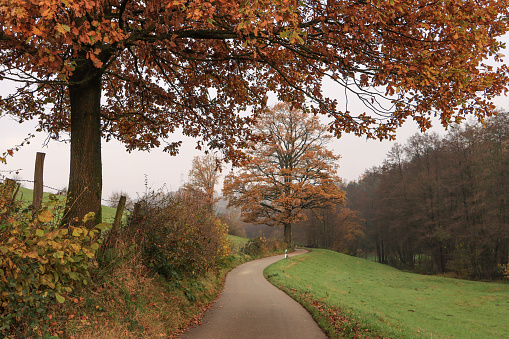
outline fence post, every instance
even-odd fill
[[[1,207],[5,207],[4,211],[0,213],[0,222],[7,216],[8,216],[15,201],[19,188],[19,184],[14,180],[6,178],[4,182],[4,186],[0,188],[0,199]]]
[[[45,153],[37,152],[36,156],[35,167],[34,178],[33,201],[34,210],[38,210],[42,208],[43,186],[43,172]]]
[[[13,203],[15,201],[21,185],[20,183],[15,182],[15,186],[16,188],[13,195],[12,194],[12,199]]]
[[[134,205],[134,207],[132,215],[132,219],[135,220],[139,217],[140,209],[141,207],[140,202],[136,202]]]
[[[126,197],[125,196],[121,196],[117,206],[116,213],[114,221],[112,228],[112,232],[116,232],[118,229],[120,225],[126,201]]]
[[[10,205],[15,199],[15,197],[13,195],[14,192],[17,184],[16,185],[16,181],[8,178],[6,178],[4,182],[5,192],[4,191],[5,197],[6,201],[7,199],[7,204]]]

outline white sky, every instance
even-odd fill
[[[169,191],[178,189],[187,178],[193,157],[204,154],[195,149],[195,140],[175,135],[175,139],[184,141],[179,155],[173,157],[159,149],[154,149],[149,152],[134,151],[129,154],[118,141],[102,142],[103,180],[103,198],[107,199],[113,191],[126,191],[133,199],[145,192],[145,176],[149,188],[156,189],[166,186]],[[51,140],[46,148],[43,145],[46,139],[46,133],[35,133],[36,121],[31,121],[19,124],[9,117],[2,117],[0,121],[0,155],[7,149],[19,144],[30,132],[36,134],[29,145],[23,146],[13,157],[9,157],[6,165],[0,163],[0,176],[13,177],[14,173],[9,174],[7,171],[20,169],[19,175],[22,179],[33,180],[33,174],[36,152],[46,152],[44,171],[44,185],[60,189],[67,186],[69,171],[69,145],[64,143]],[[333,141],[329,146],[335,153],[341,155],[339,175],[346,181],[355,180],[368,168],[382,164],[394,142],[369,140],[344,133],[341,139]],[[404,144],[407,139],[418,131],[416,124],[411,120],[398,129],[396,141]],[[325,85],[324,90],[327,95],[339,98],[344,91],[341,86]],[[509,98],[501,97],[494,101],[498,107],[509,110]],[[433,131],[444,132],[442,126],[434,126]],[[9,89],[0,81],[0,90],[4,92]],[[349,103],[349,109],[355,113],[354,103]],[[509,43],[509,34],[502,39]],[[25,187],[32,188],[32,183],[25,183]],[[504,54],[509,54],[507,48]],[[227,167],[225,173],[231,168]]]

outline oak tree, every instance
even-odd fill
[[[499,62],[502,45],[497,39],[508,31],[509,0],[444,1],[410,0],[264,0],[258,1],[204,0],[0,0],[0,79],[15,82],[12,93],[0,99],[1,114],[10,114],[22,121],[38,118],[40,129],[57,138],[71,131],[71,159],[67,219],[72,220],[94,210],[99,220],[102,184],[101,167],[101,138],[121,140],[128,149],[148,149],[166,142],[165,151],[177,153],[181,141],[167,139],[178,130],[189,136],[200,137],[197,147],[222,148],[227,159],[236,160],[240,153],[236,150],[248,140],[251,117],[262,111],[266,104],[268,92],[275,92],[279,100],[332,117],[330,129],[336,135],[347,132],[382,138],[392,137],[395,128],[412,116],[424,130],[430,126],[429,116],[437,115],[445,126],[472,112],[480,118],[491,113],[490,99],[506,90],[508,78],[506,65],[494,68],[483,63],[489,57]],[[330,79],[367,104],[366,112],[353,112],[322,93],[323,78]],[[252,115],[242,113],[249,108]]]
[[[342,181],[337,175],[337,161],[339,157],[335,155],[325,147],[331,136],[327,134],[327,127],[321,124],[317,116],[309,116],[301,110],[291,109],[289,104],[278,104],[271,109],[263,113],[254,129],[266,141],[252,146],[248,153],[250,158],[243,163],[238,173],[232,172],[225,178],[223,194],[229,201],[229,206],[241,207],[241,214],[246,222],[253,222],[273,226],[284,226],[284,241],[291,243],[291,228],[292,222],[306,219],[304,211],[327,207],[344,201],[344,193],[337,185]]]

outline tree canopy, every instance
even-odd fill
[[[500,50],[504,46],[496,39],[507,32],[509,0],[444,1],[410,0],[306,0],[216,1],[186,0],[0,0],[0,79],[18,83],[11,94],[0,99],[1,114],[11,114],[20,120],[38,119],[40,129],[58,139],[63,132],[71,132],[71,167],[69,183],[68,219],[80,218],[92,209],[100,215],[101,177],[100,138],[115,138],[126,144],[127,150],[148,149],[165,143],[165,150],[173,154],[178,151],[180,140],[168,140],[175,131],[199,138],[197,147],[220,148],[230,160],[240,159],[239,149],[249,141],[252,118],[265,108],[269,92],[275,92],[279,100],[332,117],[330,129],[337,136],[346,131],[381,138],[392,137],[395,128],[412,116],[424,130],[430,126],[430,116],[437,115],[445,126],[471,113],[481,118],[492,113],[490,99],[507,90],[508,67],[493,68],[483,63],[489,57],[501,62]],[[335,100],[324,96],[322,86],[323,78],[328,78],[360,98],[368,108],[365,112],[350,112]]]
[[[336,161],[340,158],[324,147],[332,136],[327,134],[326,126],[322,125],[316,116],[310,116],[299,110],[292,110],[288,104],[279,104],[262,114],[255,128],[256,132],[262,136],[265,142],[254,146],[248,151],[249,159],[245,161],[238,173],[232,172],[225,179],[223,193],[229,202],[229,206],[241,207],[241,214],[245,222],[252,222],[274,226],[283,226],[285,241],[291,244],[291,226],[293,222],[306,219],[305,210],[312,210],[331,206],[338,203],[344,203],[344,192],[338,187],[341,180],[337,175],[337,166]]]

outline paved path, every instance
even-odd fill
[[[300,339],[327,338],[308,312],[298,303],[268,282],[263,275],[264,268],[279,260],[284,259],[284,255],[255,260],[239,266],[227,275],[223,291],[217,300],[205,314],[202,321],[203,325],[192,327],[179,338],[185,339],[238,339],[249,338],[284,339],[289,338]],[[291,256],[307,253],[303,250],[296,250]]]

